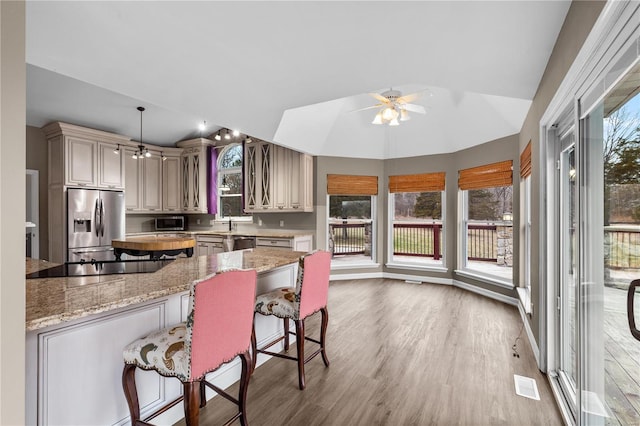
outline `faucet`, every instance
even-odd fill
[[[227,216],[229,217],[228,228],[229,231],[232,231],[232,216],[230,210],[231,210],[231,206],[228,204],[224,204],[222,209],[223,217],[224,217],[226,211]]]

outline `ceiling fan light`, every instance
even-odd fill
[[[405,109],[401,109],[400,112],[400,121],[406,121],[410,120],[411,117]]]
[[[132,156],[133,159],[137,159],[138,158],[137,153],[137,151],[133,153]]]
[[[400,124],[396,116],[395,118],[394,118],[390,121],[388,125],[391,126],[398,126]]]
[[[382,119],[385,121],[389,121],[394,119],[397,118],[398,114],[396,110],[395,109],[390,107],[386,107],[382,112]]]
[[[383,114],[379,111],[376,115],[373,121],[372,120],[372,124],[378,124],[376,125],[383,124],[382,115]]]
[[[151,154],[147,148],[145,148],[145,152],[144,156],[148,158],[151,157]]]

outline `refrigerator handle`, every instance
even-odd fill
[[[100,199],[100,219],[101,237],[105,236],[104,235],[104,212],[103,201],[104,200]]]
[[[96,233],[96,237],[99,237],[100,226],[99,213],[99,199],[96,199],[95,203],[94,212],[94,225]]]

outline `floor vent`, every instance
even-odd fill
[[[536,400],[540,400],[540,398],[537,386],[535,379],[514,374],[515,390],[517,395]]]

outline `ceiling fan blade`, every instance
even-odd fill
[[[423,89],[423,90],[410,94],[405,95],[398,98],[399,103],[400,102],[407,103],[415,102],[414,101],[421,97],[424,93],[428,91],[428,89]]]
[[[388,104],[390,101],[388,99],[381,95],[376,93],[369,93],[369,95],[373,97],[379,101],[383,103]]]
[[[401,108],[406,110],[412,112],[423,114],[427,114],[425,109],[422,105],[410,104],[403,104],[402,103]]]
[[[371,109],[378,108],[382,107],[384,105],[380,104],[375,104],[377,105],[374,105],[358,109],[350,111],[351,112],[357,112]]]

